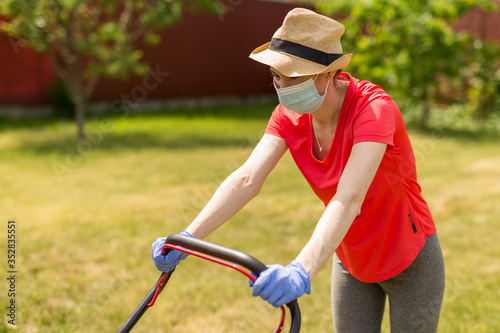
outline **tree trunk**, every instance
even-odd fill
[[[74,98],[75,108],[75,119],[77,127],[77,134],[79,139],[83,139],[86,137],[85,132],[85,116],[86,102],[84,98],[79,97],[76,98]]]
[[[421,105],[422,107],[422,111],[420,119],[420,127],[423,129],[427,129],[428,127],[429,120],[430,116],[430,104],[428,100],[428,93],[427,89],[424,89],[424,92],[422,96],[422,101]]]
[[[427,129],[428,127],[429,120],[430,114],[430,106],[428,102],[426,101],[422,103],[422,111],[420,121],[420,127],[423,129]]]
[[[477,105],[474,111],[474,118],[478,121],[483,122],[487,120],[494,106],[495,100],[495,95],[490,92],[488,88],[488,82],[485,82],[481,88],[477,98]]]

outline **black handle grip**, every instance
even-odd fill
[[[179,234],[172,234],[166,238],[165,244],[171,244],[181,246],[188,249],[206,254],[214,257],[232,262],[248,269],[259,276],[261,272],[267,269],[267,266],[253,257],[243,252],[206,241]],[[289,309],[291,314],[291,324],[290,333],[297,333],[300,331],[301,319],[300,309],[296,300],[286,304]]]

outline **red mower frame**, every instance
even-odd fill
[[[166,240],[162,248],[164,254],[174,249],[217,263],[235,269],[254,281],[267,267],[262,262],[243,252],[212,243],[202,240],[179,234],[171,234]],[[118,331],[118,333],[130,332],[148,308],[153,306],[158,296],[162,291],[175,271],[176,270],[166,273],[162,273],[154,286],[149,292]],[[301,319],[300,309],[296,300],[285,305],[289,308],[291,316],[291,322],[290,333],[297,333],[300,331]],[[282,313],[279,325],[274,332],[281,332],[284,326],[286,310],[282,305],[281,309]]]

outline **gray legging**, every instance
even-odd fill
[[[353,277],[343,266],[337,256],[334,256],[332,275],[332,308],[335,333],[373,333],[381,331],[381,325],[387,295],[389,300],[391,333],[429,333],[436,332],[438,324],[445,285],[445,274],[443,257],[437,233],[427,238],[424,246],[414,261],[401,273],[389,279],[375,283],[364,283]]]

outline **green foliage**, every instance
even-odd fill
[[[452,25],[458,18],[474,7],[479,6],[485,10],[496,9],[495,2],[487,0],[420,0],[416,1],[398,0],[333,1],[319,0],[317,4],[319,10],[329,14],[335,13],[346,16],[342,20],[346,27],[346,31],[343,40],[345,51],[354,53],[349,69],[353,74],[381,85],[397,99],[421,106],[423,111],[421,123],[425,126],[428,119],[431,102],[443,102],[443,97],[447,97],[446,102],[464,102],[457,92],[469,89],[468,97],[471,103],[478,103],[477,89],[482,97],[485,91],[494,94],[494,86],[500,81],[490,74],[498,70],[499,46],[491,43],[477,48],[479,41],[469,34],[455,31]],[[454,85],[452,96],[447,95],[444,90],[450,85]]]
[[[0,14],[7,19],[0,22],[0,29],[17,38],[21,46],[27,46],[48,54],[58,75],[64,83],[76,107],[76,117],[79,124],[79,135],[83,137],[84,108],[99,78],[104,76],[109,77],[126,78],[129,74],[142,75],[146,74],[148,67],[142,60],[143,52],[136,47],[141,40],[153,44],[158,44],[161,40],[158,31],[177,22],[186,8],[192,8],[219,13],[222,8],[217,0],[72,0],[3,0],[0,4]]]
[[[466,112],[470,114],[472,118],[483,121],[488,120],[493,112],[500,113],[500,69],[499,65],[500,53],[499,47],[495,43],[489,42],[484,43],[478,40],[474,42],[475,56],[475,61],[463,69],[463,75],[467,78],[469,99],[466,105]]]

